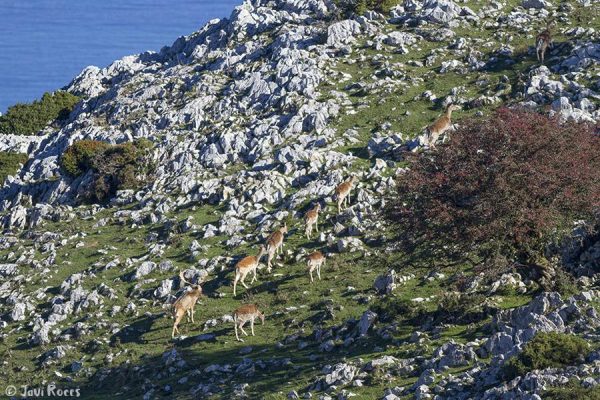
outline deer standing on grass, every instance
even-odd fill
[[[317,274],[319,280],[321,280],[320,271],[321,267],[325,264],[325,256],[319,251],[315,251],[307,256],[307,264],[309,272],[310,278],[310,282],[313,283],[313,271],[316,270]]]
[[[271,273],[271,261],[279,252],[283,253],[283,242],[284,236],[288,231],[287,224],[283,224],[285,225],[276,231],[271,234],[267,239],[266,243],[267,259],[267,271]]]
[[[336,187],[335,191],[335,195],[337,202],[338,209],[338,213],[341,212],[341,207],[343,206],[348,207],[349,200],[349,194],[358,178],[354,174],[350,179],[346,180]]]
[[[243,339],[240,339],[238,335],[238,327],[244,335],[248,336],[247,332],[242,328],[249,320],[250,322],[252,336],[254,336],[254,323],[255,319],[259,318],[264,326],[264,314],[259,311],[256,305],[252,304],[242,305],[242,306],[235,310],[233,317],[234,319],[234,326],[235,330],[236,340],[243,342]]]
[[[317,233],[319,232],[318,227],[318,221],[319,213],[321,209],[320,203],[317,203],[313,208],[307,211],[304,217],[305,225],[305,234],[309,240],[312,232],[313,225],[314,225]]]
[[[443,134],[452,126],[451,115],[453,111],[460,109],[460,106],[452,104],[450,104],[446,109],[445,113],[437,119],[434,123],[427,127],[427,139],[426,137],[427,145],[431,148],[435,148],[435,144],[438,140],[442,134]]]
[[[537,60],[543,64],[544,62],[545,54],[548,48],[552,46],[553,41],[552,36],[552,32],[551,32],[553,24],[550,22],[548,22],[546,28],[540,33],[536,37],[536,52]]]
[[[247,275],[251,272],[253,273],[251,284],[256,280],[256,271],[259,265],[261,258],[266,254],[266,250],[265,246],[261,245],[259,252],[256,256],[249,256],[245,257],[239,261],[236,265],[235,269],[234,290],[234,297],[236,294],[236,287],[239,280],[246,289],[249,287],[244,283],[244,281]]]
[[[172,333],[172,338],[175,338],[175,332],[180,333],[178,327],[184,315],[187,315],[187,320],[194,323],[194,308],[199,297],[203,296],[201,285],[194,285],[184,279],[184,271],[181,271],[179,275],[181,282],[191,285],[191,289],[179,297],[173,304],[173,313],[174,323]]]

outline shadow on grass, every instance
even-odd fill
[[[144,394],[153,389],[153,398],[175,398],[179,399],[198,398],[232,398],[238,384],[249,384],[246,390],[247,398],[260,398],[266,394],[276,395],[282,391],[288,391],[292,389],[289,385],[290,380],[304,382],[292,388],[302,394],[314,383],[315,367],[323,363],[332,364],[345,361],[347,357],[364,356],[374,353],[370,346],[356,346],[352,348],[323,354],[313,345],[300,349],[295,342],[285,345],[250,345],[243,343],[228,349],[205,352],[198,348],[198,343],[192,337],[165,347],[164,355],[145,357],[137,364],[124,363],[117,367],[101,369],[86,383],[81,386],[82,395],[88,399],[122,399],[141,398]],[[215,332],[219,335],[232,335],[231,329],[226,328]],[[260,334],[261,326],[255,326],[256,334]],[[178,353],[172,352],[172,358],[167,352],[172,348]],[[180,381],[184,377],[189,378]],[[173,384],[179,381],[183,383]]]

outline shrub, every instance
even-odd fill
[[[407,299],[402,299],[392,296],[386,296],[377,300],[371,307],[372,311],[378,314],[380,321],[387,322],[400,318],[407,320],[409,322],[423,317],[426,311],[422,304],[413,302]]]
[[[77,141],[68,147],[61,158],[60,163],[65,172],[73,177],[81,176],[89,171],[93,171],[92,183],[83,194],[84,199],[91,200],[104,201],[110,198],[119,189],[134,189],[140,186],[144,181],[143,177],[152,171],[153,166],[148,159],[149,151],[153,146],[151,141],[144,139],[134,141],[117,145],[113,145],[103,142],[88,140]]]
[[[68,117],[74,106],[81,100],[76,96],[64,91],[57,91],[53,93],[45,93],[40,100],[37,100],[30,104],[19,104],[9,107],[5,115],[0,116],[0,133],[5,134],[32,135],[42,129],[51,122],[64,120]]]
[[[374,10],[386,14],[396,5],[400,4],[401,0],[337,0],[337,5],[346,16],[353,14],[360,15],[364,14],[368,10]]]
[[[4,182],[7,177],[16,173],[19,165],[24,164],[28,158],[26,154],[5,152],[0,152],[0,184]]]
[[[487,259],[500,255],[527,263],[540,257],[546,244],[570,231],[573,219],[589,219],[600,205],[600,139],[591,125],[568,123],[561,124],[558,119],[522,110],[512,110],[503,108],[487,119],[470,119],[461,123],[461,127],[450,135],[449,144],[440,146],[434,151],[417,155],[408,172],[399,176],[397,183],[397,196],[389,201],[388,215],[397,228],[399,241],[410,249],[429,256],[442,255],[462,258],[473,252]]]
[[[549,368],[555,368],[573,365],[585,356],[589,349],[588,343],[583,339],[575,335],[552,332],[547,333],[541,332],[525,345],[521,353],[510,358],[504,365],[504,374],[506,379],[512,379],[518,376],[522,376],[531,371]]]
[[[65,172],[73,177],[76,177],[81,175],[92,167],[91,161],[96,154],[103,153],[109,146],[109,144],[104,142],[91,140],[82,140],[74,143],[66,149],[61,158],[60,163]]]
[[[456,324],[465,324],[478,322],[488,317],[490,312],[489,308],[486,304],[486,296],[481,294],[453,292],[448,292],[443,295],[438,304],[437,310],[435,314],[435,321],[438,323],[446,322]]]

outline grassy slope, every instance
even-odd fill
[[[105,398],[118,387],[121,399],[143,395],[142,382],[133,375],[111,376],[101,390],[86,386],[90,374],[105,366],[105,354],[114,354],[113,366],[128,362],[133,366],[162,366],[161,354],[175,346],[187,361],[188,369],[175,373],[175,377],[190,376],[188,383],[176,386],[176,378],[168,376],[161,382],[172,384],[180,399],[189,397],[189,389],[202,381],[202,374],[195,376],[191,371],[216,363],[235,363],[245,357],[263,360],[291,358],[291,365],[277,370],[258,370],[252,378],[236,376],[234,382],[249,382],[248,394],[265,398],[283,398],[290,389],[300,390],[311,384],[322,366],[340,361],[367,361],[385,354],[401,357],[431,354],[435,346],[451,339],[464,341],[476,336],[478,327],[450,326],[437,338],[420,345],[409,343],[408,339],[415,327],[401,318],[393,341],[368,336],[349,348],[342,347],[330,353],[321,353],[310,338],[309,346],[299,351],[297,342],[278,348],[274,345],[290,334],[300,332],[307,338],[316,326],[331,327],[360,316],[368,306],[361,304],[362,297],[374,297],[372,286],[374,279],[392,263],[404,273],[414,273],[417,277],[395,292],[398,299],[441,295],[445,288],[439,282],[420,279],[429,271],[429,265],[405,266],[401,253],[367,258],[355,253],[335,256],[323,271],[323,281],[310,285],[303,264],[288,260],[276,269],[274,277],[268,277],[263,270],[250,290],[241,289],[236,298],[232,297],[231,280],[233,271],[226,267],[206,287],[207,296],[196,309],[196,325],[184,323],[181,329],[184,335],[216,333],[216,341],[199,343],[188,341],[172,342],[170,338],[171,320],[163,316],[164,310],[150,301],[143,306],[137,301],[139,316],[128,316],[122,313],[113,318],[106,317],[113,304],[125,305],[135,284],[120,280],[130,269],[96,270],[93,264],[100,261],[105,264],[113,258],[97,252],[111,246],[110,254],[117,254],[121,260],[146,254],[144,238],[160,226],[127,227],[112,222],[101,228],[92,227],[99,218],[112,216],[112,211],[103,211],[93,219],[50,224],[43,228],[47,231],[61,232],[64,236],[86,231],[85,247],[75,248],[76,240],[57,250],[57,263],[50,278],[42,278],[23,266],[21,272],[31,276],[27,288],[46,287],[47,298],[39,300],[38,311],[56,293],[61,282],[73,273],[89,270],[95,271],[96,277],[85,279],[84,288],[90,290],[103,283],[115,289],[119,299],[114,301],[106,300],[102,309],[61,322],[58,327],[68,327],[78,320],[85,321],[95,330],[78,342],[89,343],[95,338],[100,341],[94,351],[78,344],[55,366],[40,368],[35,356],[57,345],[31,348],[25,344],[32,328],[12,322],[4,332],[11,332],[0,348],[0,355],[8,367],[0,370],[0,379],[15,384],[34,384],[51,379],[66,384],[66,379],[56,377],[52,371],[58,370],[74,380],[73,385],[83,385],[88,398]],[[406,63],[411,60],[424,60],[432,49],[449,44],[422,42],[421,49],[402,55],[385,52],[390,62],[406,64],[407,75],[426,77],[425,81],[408,84],[402,92],[362,96],[350,94],[354,105],[365,104],[356,114],[342,116],[333,123],[340,134],[350,127],[359,130],[360,142],[340,149],[364,156],[364,148],[372,131],[385,122],[390,122],[393,130],[414,136],[441,112],[428,101],[413,99],[425,90],[432,90],[439,98],[447,95],[453,87],[464,86],[463,97],[473,97],[485,91],[474,84],[483,78],[495,83],[505,74],[516,88],[519,79],[534,63],[525,51],[532,38],[517,33],[512,43],[519,55],[517,64],[485,73],[437,74],[442,57],[433,66],[415,67]],[[257,336],[247,338],[245,343],[235,342],[231,324],[220,324],[203,332],[203,322],[230,313],[242,301],[252,301],[262,305],[267,315],[266,325],[256,327]],[[376,67],[370,62],[355,64],[341,62],[336,69],[353,77],[348,83],[323,87],[322,94],[332,89],[344,91],[345,84],[360,81],[371,82]],[[352,388],[351,392],[370,398],[381,396],[384,387],[410,385],[416,377],[399,377],[378,382],[375,376],[369,386]],[[172,260],[179,267],[190,267],[188,246],[197,234],[187,233],[161,258]],[[197,225],[216,222],[220,210],[202,205],[195,210],[179,210],[172,215],[180,221],[192,214]],[[243,246],[230,251],[222,244],[223,236],[200,242],[211,245],[205,257],[217,255],[239,256],[255,252],[255,247]],[[317,243],[306,241],[299,232],[292,232],[285,245],[289,249],[320,247]],[[490,30],[458,28],[456,34],[492,40],[494,32]],[[152,288],[175,274],[155,272],[146,278],[157,279],[142,286]],[[127,331],[113,332],[110,326],[96,327],[97,319],[106,319],[121,326],[130,325]],[[528,301],[528,296],[507,296],[500,306],[513,307]],[[333,319],[317,322],[325,304],[329,302],[335,306]],[[68,372],[70,362],[83,360],[84,368],[78,375]],[[362,48],[355,53],[365,55],[368,60],[377,54],[373,49]],[[469,266],[441,269],[447,274],[461,270],[469,274]],[[363,159],[355,168],[368,168],[373,160]],[[227,384],[221,397],[227,399],[234,386]],[[246,346],[252,346],[254,351],[244,356],[238,352]],[[435,311],[436,301],[426,304],[427,311]],[[459,118],[477,110],[468,110],[457,114]],[[333,219],[333,207],[329,208],[327,216]],[[488,55],[495,48],[481,48]],[[36,259],[43,259],[42,255],[36,249]],[[126,379],[131,391],[122,386]],[[284,310],[291,306],[299,308],[292,311]],[[331,220],[324,228],[331,228]],[[356,288],[349,293],[348,286]]]

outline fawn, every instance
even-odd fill
[[[278,252],[283,252],[283,242],[284,236],[288,231],[287,224],[284,224],[284,226],[280,228],[269,236],[266,241],[267,261],[267,271],[271,272],[272,259],[276,256]]]
[[[184,271],[181,271],[179,275],[182,283],[190,284],[192,289],[180,296],[173,304],[173,313],[174,323],[172,333],[172,339],[175,335],[175,332],[180,333],[178,327],[184,315],[187,315],[188,323],[191,316],[191,322],[194,323],[194,308],[199,297],[203,296],[201,285],[194,285],[184,279]]]
[[[245,279],[249,272],[253,272],[253,276],[251,284],[256,280],[256,271],[259,265],[261,259],[266,253],[266,249],[264,245],[261,245],[259,252],[256,256],[249,256],[245,257],[239,261],[236,265],[235,269],[234,290],[234,297],[236,294],[236,290],[237,282],[240,281],[243,286],[247,289],[248,287],[244,282]]]
[[[550,47],[551,49],[553,41],[551,31],[552,27],[552,23],[548,23],[545,29],[540,33],[536,37],[536,51],[537,61],[538,59],[543,65],[546,51]]]
[[[450,104],[447,108],[444,114],[437,119],[434,123],[427,127],[427,145],[432,148],[435,148],[435,144],[438,140],[441,135],[445,132],[452,126],[451,115],[454,110],[460,109],[460,106],[452,104]]]
[[[345,181],[336,187],[335,192],[336,200],[337,198],[338,214],[341,210],[342,206],[348,207],[349,197],[350,192],[358,178],[354,174],[351,178]]]
[[[249,321],[250,323],[252,336],[254,336],[254,322],[256,318],[260,319],[264,326],[265,315],[259,311],[256,305],[252,304],[242,305],[242,306],[235,310],[233,317],[234,317],[234,327],[236,336],[236,340],[243,342],[243,339],[240,339],[238,335],[238,327],[246,337],[248,334],[244,331],[243,326]]]
[[[318,219],[321,208],[320,203],[316,203],[314,207],[305,213],[304,219],[306,227],[304,232],[309,240],[312,232],[313,224],[315,227],[318,234]]]
[[[309,272],[310,278],[310,282],[313,283],[313,271],[316,270],[317,274],[319,280],[321,280],[320,272],[321,268],[325,263],[326,260],[324,255],[319,251],[315,251],[307,256],[307,264]]]

